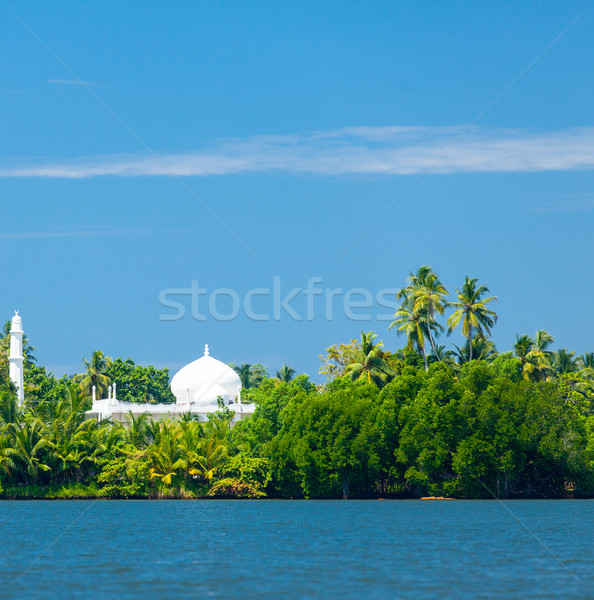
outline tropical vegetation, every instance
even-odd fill
[[[360,337],[327,348],[320,370],[328,379],[320,386],[285,363],[272,378],[262,365],[233,365],[242,380],[244,401],[256,403],[252,418],[233,423],[233,414],[223,403],[204,422],[187,413],[178,420],[153,421],[147,415],[129,416],[125,422],[87,419],[93,385],[99,395],[117,381],[118,397],[134,402],[172,402],[168,370],[137,365],[130,359],[110,359],[99,351],[83,362],[82,373],[57,379],[34,361],[31,346],[25,372],[25,403],[19,404],[7,370],[7,329],[0,341],[0,496],[6,498],[212,498],[356,498],[441,496],[463,498],[557,498],[594,496],[594,353],[579,354],[567,348],[555,348],[554,335],[543,329],[517,335],[510,351],[500,353],[490,336],[497,321],[496,298],[480,280],[468,276],[452,296],[430,267],[423,266],[411,274],[396,296],[400,302],[386,336],[387,344],[405,337],[403,346],[390,352],[374,331],[362,331]],[[443,343],[458,330],[463,342],[458,346]]]

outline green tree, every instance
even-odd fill
[[[97,397],[100,398],[107,392],[107,389],[111,382],[110,378],[106,374],[112,362],[112,358],[104,356],[102,351],[98,350],[92,353],[90,361],[83,358],[83,362],[86,368],[86,372],[75,375],[73,381],[79,384],[84,391],[90,396],[95,385]]]
[[[451,304],[455,309],[454,313],[448,318],[449,334],[461,324],[463,336],[469,341],[469,360],[472,361],[473,357],[472,347],[473,331],[477,334],[490,334],[490,329],[498,319],[496,313],[487,308],[488,304],[497,299],[495,296],[483,297],[490,290],[484,285],[477,286],[478,279],[466,276],[464,285],[461,290],[457,289],[457,301]]]
[[[479,333],[472,338],[472,343],[468,338],[462,348],[456,346],[458,361],[461,364],[475,360],[493,361],[498,355],[494,342],[488,339],[483,335]]]
[[[17,395],[12,388],[0,388],[0,421],[5,424],[13,424],[18,422],[21,416],[21,412]]]
[[[320,374],[325,375],[331,379],[338,378],[344,376],[346,368],[352,361],[354,354],[360,350],[360,345],[358,341],[354,339],[349,344],[344,344],[332,345],[326,349],[326,355],[319,356],[322,362],[320,370]]]
[[[380,460],[378,446],[380,438],[376,424],[377,406],[371,398],[377,394],[377,388],[366,384],[351,384],[350,387],[314,397],[307,402],[294,407],[288,406],[285,424],[272,443],[272,467],[278,477],[284,478],[294,476],[305,497],[315,498],[360,497],[375,493],[376,477],[380,468]],[[358,390],[353,395],[350,390]]]
[[[560,349],[555,353],[553,354],[552,361],[552,368],[556,375],[560,375],[577,372],[579,369],[579,363],[575,355],[576,355],[575,351],[570,351],[566,349]]]
[[[97,479],[102,488],[102,494],[111,498],[120,498],[143,497],[150,493],[150,474],[151,462],[146,452],[132,448],[126,448],[115,458],[105,461]]]
[[[39,419],[31,418],[23,424],[12,425],[11,432],[14,440],[13,445],[14,454],[12,456],[12,460],[20,467],[19,472],[23,478],[23,483],[35,483],[39,482],[39,477],[41,473],[50,471],[50,467],[46,464],[49,457],[49,452],[52,447],[52,443],[45,434],[43,424]]]
[[[150,426],[151,418],[148,413],[142,413],[135,417],[131,410],[128,416],[128,425],[126,430],[128,441],[132,446],[138,449],[146,448],[150,444],[151,433]]]
[[[234,369],[239,376],[244,390],[248,390],[253,388],[257,388],[267,377],[266,371],[262,365],[253,365],[243,363],[245,364],[237,365],[231,364],[230,366]]]
[[[170,388],[169,369],[157,369],[151,365],[146,367],[135,364],[131,358],[125,359],[117,358],[108,365],[105,371],[105,377],[117,384],[117,395],[119,400],[129,402],[154,403],[174,403],[175,399]]]
[[[289,382],[295,376],[296,372],[293,368],[289,366],[285,363],[281,368],[276,374],[276,378],[280,381]]]
[[[594,352],[585,352],[580,358],[582,368],[587,369],[594,369]]]
[[[414,300],[414,298],[417,293],[418,289],[424,286],[430,277],[434,274],[430,266],[426,265],[423,265],[418,268],[416,272],[409,272],[409,275],[406,281],[407,285],[399,290],[396,295],[396,299],[405,299],[410,298]]]
[[[534,343],[531,337],[527,335],[516,335],[516,341],[514,344],[514,353],[519,359],[523,367],[525,363]]]
[[[415,310],[424,312],[426,320],[426,329],[433,352],[437,355],[435,342],[433,338],[432,331],[438,328],[441,329],[435,318],[436,314],[443,315],[445,310],[449,305],[447,301],[448,291],[433,271],[427,273],[421,285],[414,290],[414,308]]]
[[[551,353],[548,349],[550,345],[554,342],[554,337],[545,330],[540,329],[536,332],[533,344],[533,349],[537,350],[543,353]]]
[[[354,354],[352,358],[352,362],[348,365],[345,372],[350,376],[352,380],[363,379],[369,383],[373,382],[379,387],[383,387],[395,373],[383,357],[382,349],[383,345],[382,341],[375,343],[374,341],[377,336],[374,332],[370,332],[366,333],[361,331],[361,350]]]
[[[414,305],[410,298],[406,298],[400,308],[395,314],[396,319],[389,325],[388,330],[396,328],[398,335],[405,334],[408,341],[406,347],[408,351],[413,351],[415,346],[423,359],[426,372],[428,369],[427,357],[425,349],[425,325],[422,313],[418,310],[414,310]]]

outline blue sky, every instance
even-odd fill
[[[262,362],[273,372],[286,362],[320,381],[318,355],[331,344],[357,337],[362,329],[376,331],[390,350],[405,344],[376,317],[388,311],[378,306],[353,311],[370,321],[352,320],[339,308],[346,289],[363,288],[372,293],[401,286],[409,270],[430,263],[451,291],[468,275],[480,278],[497,297],[499,320],[492,334],[500,350],[510,349],[516,335],[545,328],[556,337],[556,346],[593,351],[592,299],[593,295],[594,155],[594,43],[592,6],[586,2],[379,2],[57,3],[4,2],[1,6],[0,246],[5,270],[0,312],[6,319],[18,308],[39,360],[59,374],[78,371],[82,357],[99,348],[108,354],[175,369],[200,355],[205,342],[222,361]],[[237,294],[241,305],[237,319],[192,319],[189,297],[177,298],[187,307],[185,317],[175,321],[158,299],[170,289],[190,288],[194,280],[207,291],[201,302],[223,287]],[[274,320],[272,294],[253,298],[254,311],[272,316],[267,322],[247,318],[243,298],[253,288],[273,288],[276,277],[283,296],[320,277],[319,289],[340,289],[332,320],[325,317],[325,294],[313,297],[312,319],[306,319],[307,299],[299,293],[291,305],[305,320],[295,321],[284,311]],[[220,313],[230,314],[232,299],[221,292],[214,303]],[[462,343],[457,332],[447,342]]]

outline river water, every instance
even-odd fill
[[[457,598],[594,598],[594,501],[295,501],[6,501],[0,502],[0,598],[166,598]]]

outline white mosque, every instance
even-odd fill
[[[206,345],[203,356],[185,366],[175,374],[171,382],[171,390],[176,399],[176,404],[157,404],[125,402],[117,399],[117,382],[108,387],[108,398],[98,400],[93,387],[92,409],[86,413],[89,418],[116,420],[126,422],[131,414],[135,417],[141,414],[149,414],[153,419],[170,418],[175,419],[188,412],[197,415],[202,420],[206,420],[209,414],[219,410],[219,400],[234,413],[234,423],[252,414],[255,408],[255,404],[243,404],[241,398],[241,381],[237,373],[226,364],[210,356],[208,344]],[[23,368],[24,361],[22,340],[23,334],[21,318],[16,311],[12,321],[10,336],[10,378],[16,387],[20,404],[24,399]]]
[[[202,420],[206,420],[209,413],[213,413],[219,409],[219,399],[235,414],[234,421],[238,421],[253,413],[255,404],[241,404],[241,381],[237,373],[226,364],[210,356],[207,344],[203,356],[185,366],[175,374],[171,382],[171,390],[176,399],[176,404],[146,404],[118,401],[116,382],[108,388],[108,399],[96,399],[94,392],[92,409],[86,414],[99,420],[110,418],[114,420],[125,421],[131,412],[135,417],[146,412],[153,418],[176,418],[187,412],[198,415]]]

